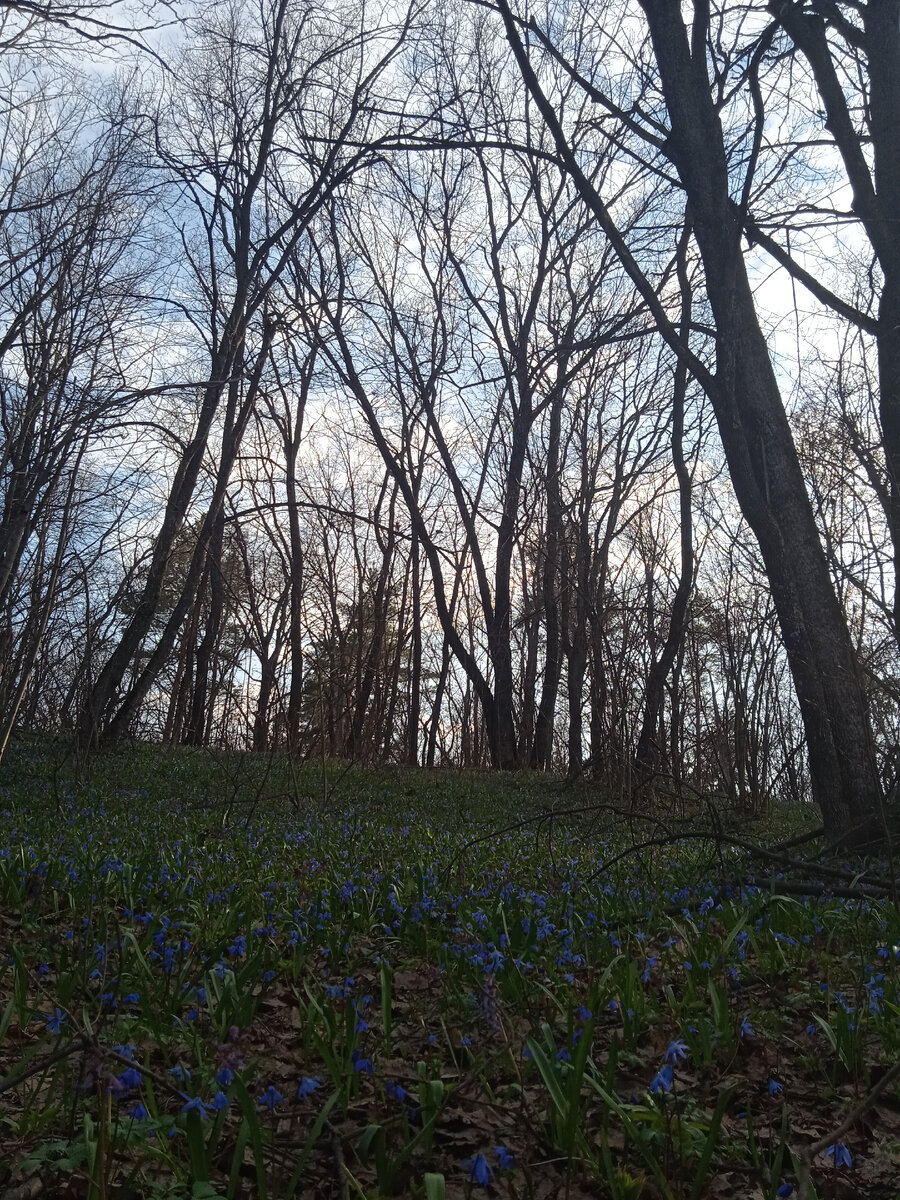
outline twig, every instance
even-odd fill
[[[865,1096],[836,1127],[803,1151],[802,1156],[809,1163],[830,1145],[834,1143],[853,1126],[866,1110],[872,1106],[884,1090],[900,1077],[900,1059],[877,1081]]]
[[[582,816],[600,812],[608,812],[621,817],[627,821],[638,820],[651,823],[665,828],[663,821],[654,815],[635,812],[617,806],[604,803],[580,805],[563,809],[549,808],[515,821],[469,840],[461,848],[453,861],[448,865],[447,874],[451,873],[456,862],[462,859],[466,852],[477,845],[494,839],[507,833],[519,831],[535,823],[539,828],[544,822],[563,817]]]
[[[349,1200],[350,1195],[348,1173],[346,1169],[342,1144],[339,1134],[329,1121],[327,1125],[331,1134],[331,1143],[335,1173],[339,1189],[340,1200]]]
[[[861,880],[862,872],[853,873],[823,864],[795,858],[772,849],[758,846],[739,838],[726,836],[727,843],[752,855],[800,871],[813,871],[824,876],[845,881]],[[874,886],[884,886],[887,891],[887,886],[876,881]]]
[[[803,845],[820,837],[824,834],[825,830],[824,826],[819,826],[814,829],[805,833],[796,836],[768,848],[773,852],[783,852],[797,847]]]
[[[0,1197],[0,1200],[33,1200],[44,1192],[44,1183],[40,1176],[33,1176],[24,1182],[4,1191]]]
[[[800,1162],[799,1185],[799,1200],[806,1200],[809,1187],[809,1173],[813,1160],[824,1150],[838,1141],[876,1101],[883,1091],[900,1077],[900,1059],[879,1080],[865,1096],[845,1117],[841,1122],[816,1142],[802,1150],[799,1155]]]
[[[92,1045],[90,1039],[80,1038],[69,1042],[39,1060],[31,1062],[13,1071],[0,1081],[0,1095],[31,1076],[40,1072],[51,1066],[56,1062],[75,1053],[85,1050]]]

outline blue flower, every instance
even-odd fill
[[[410,1093],[401,1085],[392,1080],[388,1080],[385,1085],[385,1092],[388,1097],[397,1101],[403,1103],[410,1099]]]
[[[666,1050],[665,1063],[673,1063],[687,1058],[688,1052],[688,1047],[684,1041],[677,1039],[671,1042]]]
[[[132,1119],[142,1121],[148,1120],[150,1115],[143,1103],[138,1103],[126,1114]]]
[[[352,1053],[352,1061],[354,1070],[366,1073],[370,1075],[374,1073],[376,1069],[370,1058],[364,1057],[358,1049],[354,1049]]]
[[[214,1097],[211,1106],[212,1110],[219,1112],[230,1107],[230,1101],[223,1091],[218,1091]]]
[[[284,1098],[278,1090],[274,1086],[270,1085],[258,1099],[258,1103],[272,1110],[277,1104],[284,1103]]]
[[[506,1147],[500,1146],[495,1146],[494,1150],[498,1160],[499,1167],[504,1170],[511,1169],[514,1165],[514,1156]]]
[[[773,1096],[780,1095],[783,1091],[783,1084],[773,1079],[770,1079],[768,1085],[769,1096]]]
[[[741,1023],[740,1030],[740,1037],[751,1037],[755,1036],[752,1026],[748,1018],[744,1018]]]
[[[119,1073],[118,1082],[121,1087],[127,1089],[140,1087],[142,1083],[142,1076],[140,1072],[132,1066]]]
[[[206,1120],[208,1106],[199,1097],[188,1098],[181,1110],[184,1114],[192,1112],[197,1112],[202,1120]]]
[[[657,1094],[663,1091],[669,1092],[672,1088],[674,1077],[674,1070],[672,1065],[664,1065],[651,1082],[650,1087],[651,1093]]]
[[[835,1143],[826,1150],[826,1157],[832,1157],[836,1167],[845,1166],[852,1169],[852,1157],[848,1148],[842,1143]]]
[[[60,1035],[62,1025],[66,1020],[66,1015],[58,1006],[55,1010],[55,1014],[48,1017],[45,1029],[55,1035]]]
[[[321,1085],[321,1077],[307,1077],[303,1076],[298,1089],[297,1096],[300,1099],[306,1099]]]
[[[191,1076],[190,1070],[179,1065],[177,1065],[169,1069],[169,1074],[170,1074],[180,1081],[184,1081],[186,1079],[190,1080]]]
[[[483,1155],[479,1154],[463,1162],[463,1168],[470,1167],[470,1178],[471,1182],[482,1186],[487,1186],[493,1176],[493,1170]]]
[[[779,1187],[776,1192],[776,1196],[784,1200],[792,1195],[795,1187],[790,1182],[786,1182]]]
[[[230,1085],[233,1079],[233,1072],[230,1068],[224,1067],[216,1074],[216,1080],[222,1088],[226,1088]]]

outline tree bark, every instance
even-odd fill
[[[640,0],[648,22],[671,124],[670,150],[691,207],[696,241],[705,267],[707,293],[718,331],[715,384],[710,393],[735,492],[742,512],[759,542],[806,731],[813,796],[820,808],[829,838],[860,846],[878,837],[881,792],[863,682],[847,624],[833,587],[766,342],[757,317],[752,290],[741,251],[741,218],[729,195],[728,169],[722,128],[709,89],[705,36],[697,37],[693,56],[678,0]]]
[[[541,770],[549,770],[551,765],[554,723],[562,663],[562,642],[559,611],[560,597],[559,560],[563,529],[559,472],[562,396],[561,389],[553,400],[549,415],[546,480],[547,488],[547,512],[545,545],[541,584],[545,624],[545,658],[543,683],[537,716],[531,766]]]
[[[900,418],[900,229],[896,218],[900,207],[900,0],[868,0],[861,8],[864,30],[856,32],[854,49],[863,51],[861,65],[866,71],[866,136],[872,146],[872,171],[863,148],[863,139],[851,115],[829,40],[827,18],[789,1],[768,6],[811,67],[824,111],[825,124],[839,152],[852,193],[852,209],[862,223],[884,276],[875,331],[880,389],[879,407],[890,494],[888,516],[893,538],[895,586],[894,599],[894,632],[900,644]],[[845,36],[844,28],[838,27],[837,37]]]

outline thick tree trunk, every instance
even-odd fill
[[[879,223],[883,245],[876,246],[884,279],[879,307],[877,340],[882,434],[890,484],[895,578],[894,607],[895,636],[900,644],[900,224],[897,219],[900,208],[900,0],[869,0],[864,9],[864,24],[867,41],[869,77],[870,127],[873,145],[874,182],[881,219]]]
[[[760,327],[741,249],[741,218],[729,197],[728,172],[722,129],[708,87],[705,37],[700,37],[693,58],[678,0],[640,0],[648,21],[671,124],[670,149],[690,202],[696,240],[705,268],[707,292],[717,328],[717,371],[711,397],[735,492],[744,516],[756,535],[768,576],[806,732],[813,794],[830,837],[858,846],[878,836],[881,793],[862,678],[845,619],[834,590],[765,339]]]
[[[852,209],[861,222],[884,276],[876,333],[880,391],[879,406],[889,486],[888,517],[894,544],[895,593],[894,602],[895,636],[900,643],[900,232],[896,215],[900,207],[900,0],[870,0],[859,9],[863,20],[863,36],[855,48],[863,57],[867,69],[865,127],[860,131],[856,116],[850,111],[829,38],[831,15],[825,7],[819,13],[790,0],[768,5],[811,68],[818,89],[825,124],[841,156],[852,195]],[[864,137],[871,145],[871,169],[863,145]],[[835,36],[839,42],[845,35],[839,24]]]
[[[894,588],[893,611],[894,636],[900,646],[900,263],[897,270],[889,276],[887,271],[879,307],[879,328],[876,340],[880,391],[879,409],[888,479],[888,518],[893,544]]]

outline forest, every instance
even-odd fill
[[[900,924],[897,877],[900,768],[900,0],[547,0],[534,9],[494,0],[0,0],[0,1200],[236,1200],[240,1197],[597,1200],[897,1200],[900,1171]]]

